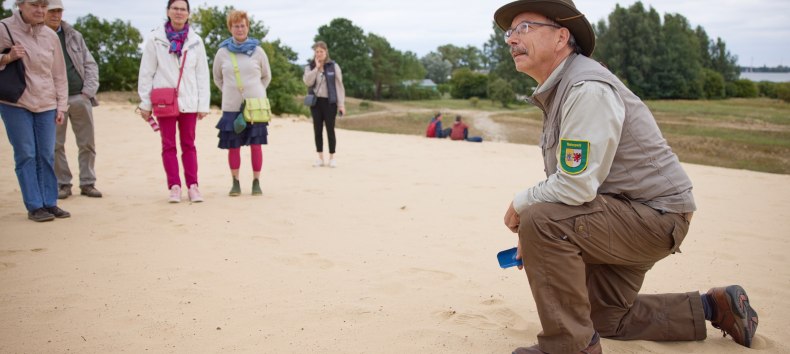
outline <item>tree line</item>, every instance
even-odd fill
[[[492,22],[492,33],[482,48],[446,44],[420,58],[414,52],[397,50],[381,35],[366,32],[348,19],[336,18],[318,28],[314,40],[325,41],[330,49],[330,56],[344,68],[344,82],[348,96],[374,100],[397,99],[437,99],[447,92],[455,99],[491,99],[506,107],[532,91],[536,84],[530,77],[516,71],[508,46],[503,40],[503,32]],[[617,5],[608,18],[593,25],[598,44],[592,57],[609,68],[633,91],[643,99],[713,99],[766,96],[790,101],[790,84],[760,83],[739,79],[740,68],[736,64],[738,58],[729,53],[722,38],[711,39],[700,25],[692,29],[687,19],[680,14],[666,14],[662,17],[652,8],[646,9],[640,1],[626,8]],[[82,33],[100,68],[101,91],[128,91],[136,89],[143,37],[128,21],[115,20],[110,22],[90,14],[77,19],[74,27]],[[300,79],[306,62],[298,63],[298,54],[279,40],[271,41],[264,40],[268,30],[263,23],[250,17],[250,37],[262,39],[262,46],[269,57],[273,78],[268,90],[274,113],[301,113],[304,109],[294,97],[305,94],[306,90]],[[226,28],[226,16],[234,7],[214,7],[197,7],[190,19],[191,27],[204,39],[211,66],[220,42],[230,36]],[[219,104],[222,95],[212,84],[212,104]],[[429,79],[438,84],[437,88],[420,85],[422,79]],[[3,9],[0,1],[0,9],[6,18],[11,12]]]

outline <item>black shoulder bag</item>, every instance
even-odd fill
[[[12,103],[17,103],[20,98],[23,94],[26,88],[25,67],[21,57],[16,60],[7,64],[3,70],[0,70],[0,96],[0,100]],[[15,43],[7,25],[3,22],[13,46]],[[11,48],[7,48],[2,51],[2,54],[6,54],[10,53]]]

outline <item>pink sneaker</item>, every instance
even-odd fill
[[[173,185],[170,190],[169,199],[169,203],[180,203],[181,199],[181,187],[178,185]]]
[[[192,184],[189,188],[188,193],[190,201],[194,203],[203,202],[203,199],[199,190],[197,184]]]

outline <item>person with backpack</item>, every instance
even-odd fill
[[[428,126],[426,130],[426,137],[435,138],[445,138],[449,136],[452,129],[450,128],[442,129],[442,115],[440,111],[433,117]]]

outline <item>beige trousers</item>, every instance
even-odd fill
[[[91,101],[81,94],[69,96],[68,102],[69,108],[63,124],[56,126],[55,165],[55,172],[59,186],[64,185],[71,185],[72,176],[65,153],[65,144],[68,124],[70,121],[75,137],[78,150],[78,157],[80,186],[95,184],[96,180],[94,168],[96,155],[95,147],[94,128],[94,124]]]

